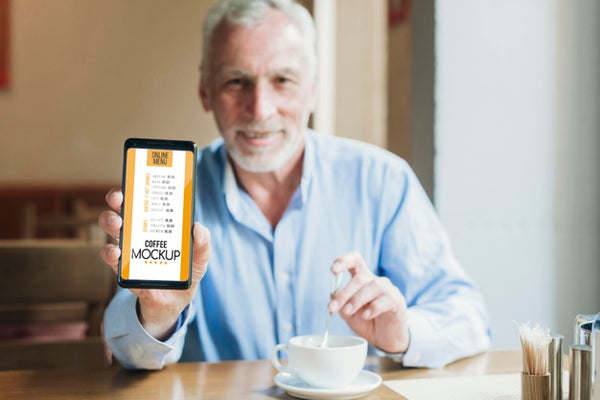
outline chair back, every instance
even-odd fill
[[[114,293],[116,287],[114,275],[99,257],[100,246],[81,241],[67,240],[9,240],[0,242],[0,369],[31,369],[61,367],[95,367],[106,364],[105,348],[101,334],[101,323],[104,309]]]

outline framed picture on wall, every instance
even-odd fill
[[[10,31],[9,27],[10,7],[10,0],[0,0],[0,89],[8,89],[10,81],[9,76],[9,70],[10,64],[9,55],[10,51],[9,44],[9,37]]]

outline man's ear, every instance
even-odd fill
[[[203,76],[201,76],[199,84],[199,96],[201,100],[204,110],[208,112],[212,110],[210,103],[209,97],[206,86],[205,80]]]

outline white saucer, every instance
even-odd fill
[[[275,384],[292,396],[303,399],[331,399],[340,400],[355,399],[365,395],[379,386],[383,379],[377,374],[366,370],[362,370],[358,377],[349,385],[345,387],[332,389],[315,388],[296,377],[288,373],[280,372],[274,378]]]

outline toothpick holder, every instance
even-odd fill
[[[549,400],[550,390],[550,374],[540,375],[530,375],[522,372],[521,377],[521,400]]]

